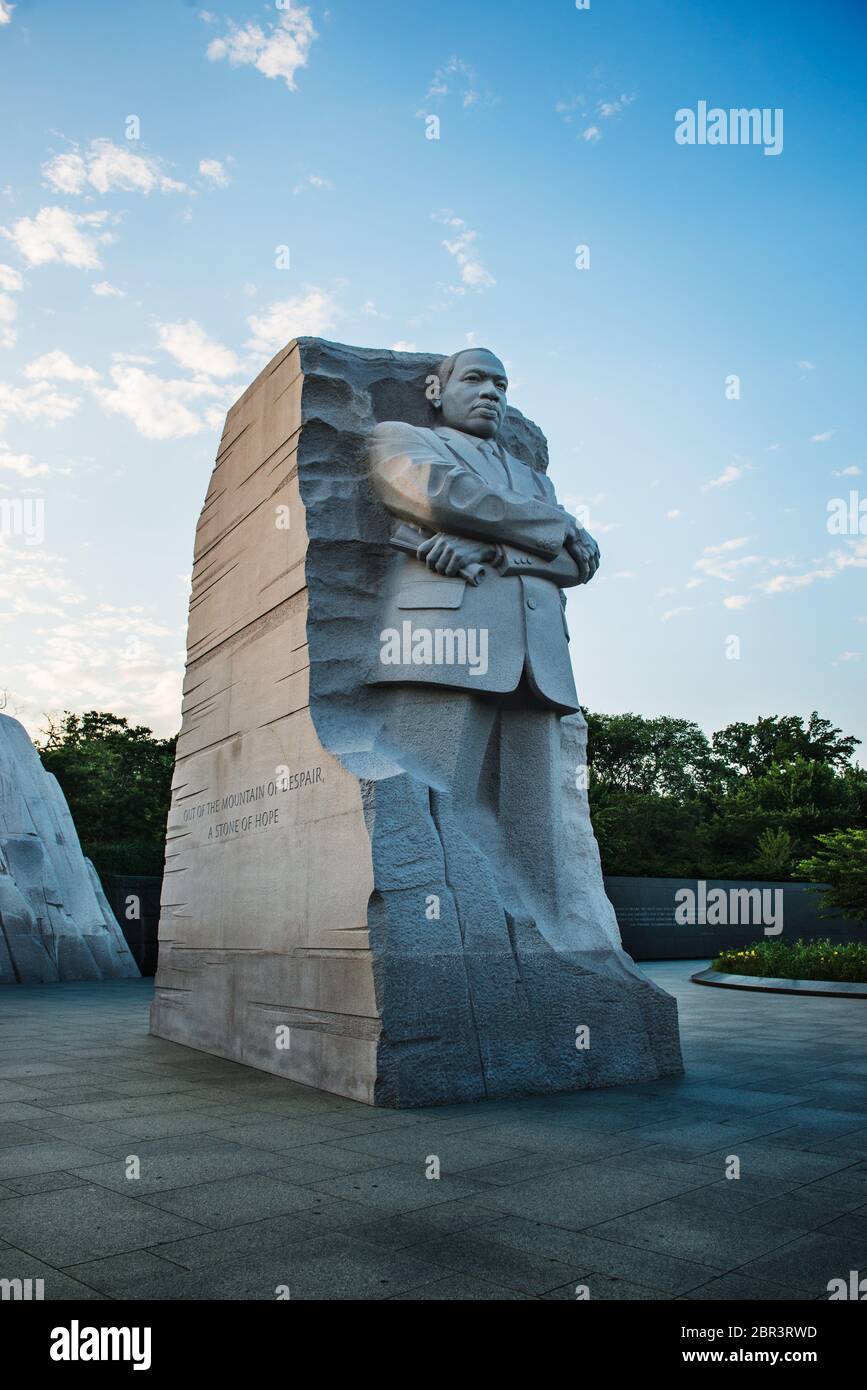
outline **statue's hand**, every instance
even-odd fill
[[[442,575],[455,576],[472,564],[482,564],[496,557],[496,548],[488,543],[445,533],[437,533],[422,543],[417,550],[417,558],[426,563],[428,567]]]
[[[593,578],[599,566],[601,557],[598,545],[592,536],[583,528],[576,525],[567,532],[565,543],[565,548],[575,561],[578,568],[581,584],[586,584]]]

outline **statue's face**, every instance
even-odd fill
[[[470,350],[461,354],[441,396],[441,413],[443,423],[466,433],[485,439],[493,439],[497,434],[505,417],[507,408],[506,395],[508,380],[503,364],[490,352],[483,350]]]

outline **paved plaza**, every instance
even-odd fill
[[[602,1091],[411,1111],[377,1110],[148,1036],[149,980],[7,988],[0,993],[0,1279],[42,1279],[48,1299],[574,1299],[582,1286],[592,1299],[826,1299],[828,1280],[867,1270],[867,1019],[864,1001],[763,995],[701,987],[688,980],[703,962],[666,962],[643,967],[679,1000],[686,1072],[683,1078]],[[734,1157],[741,1177],[725,1178]]]

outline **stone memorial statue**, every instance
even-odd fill
[[[600,563],[596,543],[556,501],[542,432],[506,403],[507,373],[493,353],[475,348],[441,359],[298,339],[275,358],[230,411],[197,534],[183,716],[170,819],[153,1032],[374,1104],[404,1106],[612,1085],[681,1071],[676,1003],[642,974],[622,949],[614,912],[605,895],[586,797],[586,737],[569,656],[564,591],[588,583]]]
[[[24,727],[14,718],[0,713],[0,984],[35,984],[139,977],[139,970],[112,911],[91,861],[83,855],[67,802],[55,777],[44,766]]]

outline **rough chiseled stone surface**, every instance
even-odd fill
[[[559,721],[563,775],[554,789],[536,785],[529,765],[520,814],[549,818],[565,866],[554,913],[537,923],[493,833],[456,816],[450,798],[406,773],[386,739],[395,691],[375,686],[381,595],[390,563],[390,520],[369,486],[365,454],[367,434],[382,419],[432,424],[424,387],[439,357],[360,349],[302,338],[277,355],[230,412],[196,536],[183,720],[173,792],[153,1032],[372,1104],[404,1106],[610,1085],[681,1071],[676,1004],[622,952],[614,912],[606,899],[585,794],[575,784],[587,730],[579,714]],[[546,442],[536,426],[511,409],[499,438],[510,452],[539,469],[547,466]],[[589,1027],[590,1048],[576,1048],[576,1028]],[[288,507],[289,529],[274,524],[280,507]],[[281,1026],[289,1028],[290,1046],[274,1043]],[[439,917],[429,921],[424,908],[437,898]]]
[[[83,856],[66,800],[54,776],[46,770],[20,722],[0,714],[0,984],[25,984],[138,977],[139,971],[105,897],[92,863]]]

